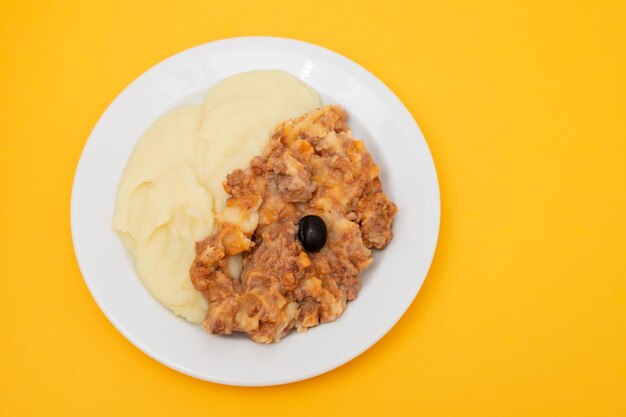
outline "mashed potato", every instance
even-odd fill
[[[215,215],[224,208],[227,195],[221,186],[225,176],[236,168],[246,168],[251,158],[262,153],[268,143],[272,130],[283,121],[303,115],[321,106],[320,98],[315,91],[287,73],[280,71],[256,71],[235,75],[224,80],[211,89],[202,105],[181,107],[170,112],[153,124],[139,141],[129,160],[119,186],[113,225],[136,262],[137,272],[144,284],[157,300],[177,314],[193,322],[201,322],[206,314],[207,303],[202,294],[194,289],[189,278],[189,270],[194,258],[194,244],[213,232]],[[242,270],[233,259],[233,270]]]

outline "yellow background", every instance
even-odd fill
[[[350,3],[333,0],[264,2],[260,1],[106,1],[40,2],[3,0],[0,6],[0,315],[0,415],[283,416],[626,416],[626,3],[622,1],[362,1]],[[301,39],[333,49],[365,66],[394,90],[414,115],[429,142],[438,171],[442,193],[442,218],[440,240],[433,266],[417,299],[396,327],[372,349],[343,367],[311,380],[284,386],[254,389],[221,386],[183,376],[151,360],[128,342],[110,325],[85,288],[73,254],[69,223],[70,192],[75,166],[88,135],[105,108],[128,83],[157,62],[188,47],[217,39],[244,35],[272,35]]]

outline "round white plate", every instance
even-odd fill
[[[401,317],[415,297],[427,273],[436,247],[440,216],[439,190],[434,164],[426,142],[415,121],[399,99],[376,77],[349,59],[323,48],[298,41],[277,38],[248,37],[222,40],[189,49],[159,63],[130,84],[113,102],[98,121],[85,146],[75,173],[71,205],[71,224],[74,249],[85,282],[102,311],[119,331],[142,351],[163,364],[191,376],[218,383],[249,386],[273,385],[306,379],[336,368],[360,354],[384,336]],[[220,80],[232,74],[259,69],[278,69],[288,71],[317,90],[326,104],[339,104],[347,110],[354,136],[363,140],[382,170],[381,177],[385,191],[400,209],[394,223],[394,239],[387,249],[375,254],[374,264],[362,274],[362,289],[357,300],[350,303],[344,315],[335,322],[316,327],[303,334],[292,333],[278,344],[259,345],[242,336],[214,336],[176,316],[153,299],[137,277],[132,261],[112,227],[116,191],[127,160],[137,140],[149,126],[163,114],[179,105],[200,103],[205,93]]]

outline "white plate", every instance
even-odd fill
[[[182,52],[156,65],[130,84],[113,102],[98,121],[85,146],[76,170],[71,200],[71,223],[74,248],[85,282],[102,311],[119,331],[142,351],[163,364],[191,376],[218,383],[250,386],[273,385],[306,379],[338,367],[360,354],[384,336],[400,318],[414,299],[427,273],[436,247],[440,216],[439,188],[432,158],[424,138],[413,118],[397,97],[380,81],[365,69],[344,57],[323,48],[298,41],[277,38],[249,37],[223,40],[202,45]],[[355,137],[363,139],[382,170],[381,178],[386,192],[400,209],[394,223],[395,238],[387,249],[375,255],[375,262],[362,276],[363,287],[357,300],[351,302],[343,316],[335,322],[316,327],[303,334],[293,333],[276,345],[258,345],[241,336],[221,337],[207,334],[199,327],[177,317],[157,302],[142,285],[135,272],[132,261],[112,227],[116,190],[127,160],[138,138],[159,116],[179,105],[200,103],[208,89],[222,79],[233,74],[258,69],[280,69],[290,72],[317,90],[326,104],[336,103],[345,107]]]

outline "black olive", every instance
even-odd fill
[[[309,252],[319,252],[325,244],[327,240],[327,229],[323,219],[315,215],[308,215],[300,219],[297,236],[304,249]]]

